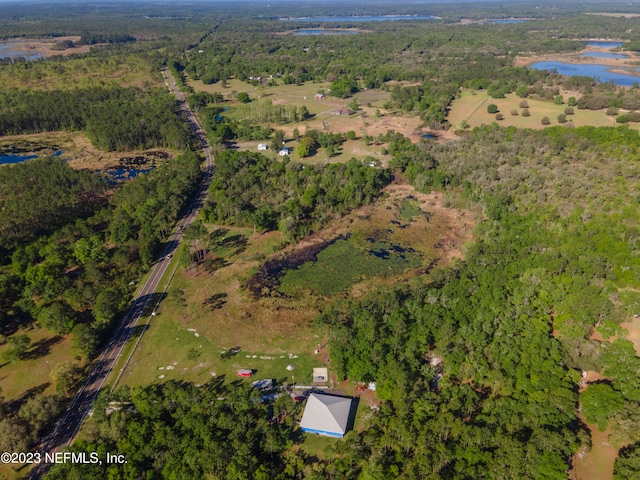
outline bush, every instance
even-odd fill
[[[554,99],[554,103],[557,105],[562,105],[564,102],[563,96],[561,95],[557,95]]]
[[[612,116],[616,116],[620,113],[619,112],[618,108],[614,107],[609,107],[606,111],[606,115]]]
[[[525,100],[523,100],[519,102],[519,107],[525,109],[529,108],[528,102]]]
[[[524,108],[526,109],[523,109],[522,114],[523,117],[528,117],[530,116],[530,112],[528,108]]]
[[[487,112],[490,114],[494,114],[498,112],[498,108],[497,105],[493,104],[489,104],[487,108]]]
[[[564,114],[567,115],[573,115],[574,113],[574,108],[572,107],[566,107],[564,110]]]
[[[572,107],[577,105],[577,101],[575,97],[571,96],[573,97],[569,97],[567,102],[568,106],[572,106]]]
[[[558,123],[565,123],[567,122],[566,115],[564,114],[559,114],[557,118]]]
[[[549,118],[545,116],[541,120],[542,125],[550,125],[550,123],[551,123]]]
[[[510,112],[511,115],[514,116],[518,116],[519,114],[518,110],[516,109],[512,109]]]
[[[495,116],[496,120],[499,121],[503,120],[504,119],[504,115],[500,113],[497,113]]]

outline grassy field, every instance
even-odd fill
[[[504,116],[503,120],[497,122],[502,126],[514,126],[520,128],[528,128],[537,129],[544,128],[541,122],[542,118],[546,116],[550,119],[552,125],[558,125],[557,117],[564,112],[567,104],[557,105],[552,102],[529,98],[525,99],[529,106],[530,117],[522,116],[522,109],[518,106],[523,99],[513,94],[509,94],[503,99],[491,99],[485,91],[478,91],[464,90],[460,96],[452,104],[448,118],[454,129],[461,129],[461,121],[466,121],[471,128],[486,124],[490,124],[496,121],[496,115],[487,113],[487,105],[492,104],[497,105],[499,112]],[[604,110],[595,111],[589,110],[581,110],[574,106],[575,115],[567,115],[567,119],[575,126],[591,125],[596,126],[612,126],[616,125],[614,118],[606,115]],[[511,115],[512,110],[518,110],[518,116]]]
[[[323,295],[335,295],[356,283],[363,277],[379,275],[398,275],[409,269],[416,269],[426,261],[411,248],[407,249],[401,246],[370,238],[351,237],[347,240],[339,240],[319,253],[316,262],[308,262],[297,269],[288,271],[281,280],[280,290],[287,295],[299,290],[312,290]]]
[[[169,289],[169,295],[161,304],[122,378],[121,383],[133,385],[176,378],[202,383],[213,375],[225,375],[230,379],[236,379],[236,370],[243,368],[256,370],[256,378],[274,378],[284,381],[291,375],[285,368],[289,363],[295,365],[296,383],[310,379],[312,366],[323,366],[312,354],[326,332],[314,329],[307,325],[316,311],[303,303],[291,305],[270,298],[255,302],[248,298],[241,286],[243,280],[260,262],[262,258],[276,250],[284,238],[279,233],[274,232],[253,237],[253,230],[224,227],[225,235],[230,240],[210,253],[217,259],[219,268],[212,272],[206,272],[202,267],[179,269]],[[231,349],[238,350],[236,354],[228,353]],[[180,299],[176,292],[185,292]]]
[[[94,87],[125,86],[133,86],[143,88],[156,87],[163,87],[161,74],[146,60],[135,54],[124,53],[118,56],[114,54],[108,62],[101,58],[93,56],[66,59],[62,62],[53,61],[37,62],[18,62],[4,66],[0,70],[0,84],[5,88],[13,88],[47,90]],[[81,52],[82,46],[76,52]]]
[[[329,95],[321,99],[316,99],[315,94],[329,88],[329,83],[308,83],[298,86],[294,85],[258,86],[232,79],[225,88],[220,83],[205,85],[200,81],[191,81],[187,83],[197,91],[222,93],[226,99],[234,102],[236,93],[247,92],[253,101],[270,101],[275,105],[294,105],[298,107],[306,106],[310,115],[306,120],[297,123],[273,124],[269,127],[283,130],[288,138],[292,138],[294,129],[298,129],[299,133],[303,134],[309,129],[343,133],[353,130],[358,137],[371,136],[375,137],[390,130],[399,132],[415,141],[419,140],[423,132],[422,122],[418,117],[393,114],[382,108],[391,95],[387,92],[380,90],[365,90],[353,95],[359,106],[359,110],[353,115],[337,115],[338,109],[346,107],[353,99],[339,99]],[[389,159],[381,155],[380,150],[385,145],[371,146],[360,140],[344,144],[342,154],[330,159],[320,150],[315,156],[304,160],[313,163],[323,163],[329,161],[343,161],[354,157],[360,159],[370,155],[380,159],[383,164]],[[246,117],[251,108],[251,104],[245,105],[230,102],[224,115],[232,119]],[[239,148],[257,148],[257,142],[242,142]],[[290,143],[289,147],[295,147],[295,143]]]
[[[210,226],[210,231],[224,240],[208,254],[214,267],[207,272],[202,265],[195,268],[179,268],[169,288],[169,295],[161,303],[121,380],[126,385],[136,385],[176,378],[202,383],[215,374],[235,380],[237,369],[244,368],[256,370],[255,378],[274,378],[287,382],[291,373],[286,370],[286,365],[293,364],[296,384],[309,381],[312,367],[326,365],[326,331],[310,323],[329,299],[310,294],[292,297],[266,296],[256,300],[241,286],[264,260],[290,251],[299,247],[291,246],[281,250],[283,236],[278,231],[254,235],[253,229]],[[351,288],[351,294],[357,295],[415,274],[415,267],[439,257],[443,266],[451,258],[461,255],[461,244],[470,239],[470,230],[474,223],[472,213],[442,207],[442,197],[437,194],[426,195],[418,194],[408,185],[392,185],[386,189],[387,195],[375,205],[362,208],[341,219],[336,220],[312,238],[331,238],[349,232],[360,242],[370,243],[365,238],[394,227],[394,236],[378,242],[414,248],[420,263],[411,263],[412,272],[404,273],[405,263],[391,275],[374,276],[360,280],[361,272],[354,267],[352,274],[357,281]],[[421,214],[404,221],[405,228],[396,228],[400,210],[407,196],[420,207]],[[388,260],[379,260],[380,265],[373,263],[388,273]],[[314,239],[304,239],[301,244],[307,244]]]
[[[55,393],[55,383],[49,375],[52,368],[59,363],[67,362],[78,363],[74,358],[71,348],[71,336],[57,336],[40,328],[16,332],[20,335],[26,334],[31,340],[31,347],[27,353],[27,358],[22,360],[8,363],[4,359],[4,354],[9,348],[7,344],[0,346],[0,384],[2,388],[2,394],[6,400],[26,400],[33,392],[40,391],[50,394]]]

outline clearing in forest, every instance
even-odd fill
[[[284,237],[279,231],[254,235],[253,229],[208,225],[216,244],[207,251],[204,263],[179,269],[169,288],[169,295],[161,304],[122,378],[123,383],[134,385],[177,378],[202,383],[215,374],[234,379],[238,368],[253,369],[256,374],[254,378],[274,378],[285,382],[294,374],[296,383],[308,381],[312,366],[323,366],[327,358],[324,329],[312,326],[311,321],[332,298],[337,286],[323,292],[319,289],[300,296],[295,284],[287,283],[295,292],[279,291],[279,282],[285,270],[277,268],[278,262],[303,265],[306,251],[319,249],[337,239],[349,237],[348,249],[358,249],[367,256],[374,249],[368,238],[378,235],[376,254],[381,255],[374,271],[363,271],[358,263],[342,268],[340,275],[351,280],[340,288],[340,292],[359,297],[380,287],[422,276],[435,265],[439,268],[463,256],[463,244],[471,239],[471,230],[475,224],[475,214],[469,211],[445,207],[443,193],[419,194],[410,185],[394,183],[385,189],[386,195],[374,204],[357,209],[344,217],[333,221],[324,229],[294,245],[282,248]],[[304,276],[319,285],[324,284],[335,265],[330,259],[324,272],[320,267],[315,279],[313,272],[305,272]],[[258,275],[265,262],[276,266],[275,278]],[[295,366],[293,373],[285,368],[291,364]],[[385,265],[384,256],[392,261]],[[366,244],[369,250],[361,251]]]
[[[451,106],[448,119],[454,129],[462,130],[462,122],[466,121],[470,128],[472,128],[485,124],[497,123],[502,126],[514,126],[518,128],[525,128],[540,129],[545,127],[542,123],[542,117],[548,117],[551,125],[559,125],[558,116],[564,113],[568,96],[564,98],[565,104],[557,105],[552,101],[538,99],[531,97],[524,99],[514,94],[508,94],[504,99],[495,99],[490,97],[486,91],[465,90],[454,100]],[[573,106],[574,114],[566,116],[567,122],[563,125],[584,126],[620,126],[615,121],[615,117],[607,116],[604,110],[583,110]],[[494,103],[498,108],[498,114],[503,114],[503,119],[498,121],[495,114],[488,113],[487,106]],[[524,108],[520,108],[520,102],[527,101],[530,116],[523,115]],[[637,124],[627,124],[632,128],[640,128]],[[516,111],[518,115],[512,115],[512,111]]]

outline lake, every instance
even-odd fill
[[[516,24],[520,23],[529,22],[533,20],[523,19],[492,19],[490,20],[486,20],[478,23],[502,24]]]
[[[624,59],[629,58],[628,55],[608,52],[587,52],[580,55],[586,57],[607,58],[611,58]]]
[[[589,46],[593,46],[603,48],[612,48],[621,47],[623,44],[623,42],[605,41],[588,41],[585,43]]]
[[[560,74],[568,76],[584,76],[593,77],[602,82],[613,81],[616,85],[625,86],[631,86],[636,83],[640,83],[640,76],[628,74],[611,72],[610,69],[615,67],[596,64],[572,64],[554,61],[541,61],[528,66],[531,68],[541,70],[556,70]],[[633,70],[640,73],[637,68]]]
[[[293,17],[281,18],[278,20],[285,21],[316,22],[373,22],[386,21],[409,20],[434,20],[440,18],[435,16],[425,15],[386,15],[384,16],[347,16],[325,17],[298,17],[300,18]]]
[[[356,30],[338,30],[316,29],[303,29],[297,30],[293,33],[294,36],[313,35],[332,35],[353,34],[359,34],[360,32]]]
[[[15,164],[34,159],[39,157],[38,155],[0,155],[0,165],[7,164]],[[64,152],[60,150],[49,156],[58,157]]]
[[[27,60],[32,60],[43,57],[41,54],[30,50],[20,49],[17,42],[2,42],[0,45],[0,58],[10,57],[13,58],[19,57],[23,57]]]

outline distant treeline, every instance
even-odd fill
[[[188,142],[187,126],[179,119],[176,102],[171,96],[159,91],[145,91],[133,88],[87,88],[85,89],[44,91],[12,89],[0,92],[0,135],[13,135],[49,131],[72,130],[84,130],[96,147],[105,150],[121,150],[163,147],[179,150],[185,148]]]

